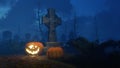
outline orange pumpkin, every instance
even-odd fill
[[[41,53],[44,47],[42,43],[40,42],[30,42],[26,44],[26,48],[25,49],[28,54],[32,55],[36,55]]]
[[[63,49],[60,47],[50,47],[47,51],[47,57],[50,58],[59,58],[63,56]]]

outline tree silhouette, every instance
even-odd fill
[[[74,38],[74,32],[72,30],[69,34],[69,40],[75,39]]]
[[[66,37],[65,34],[62,34],[61,37],[61,42],[65,42],[66,41]]]
[[[81,54],[86,56],[90,55],[88,56],[92,55],[93,52],[95,47],[93,44],[94,43],[89,42],[86,38],[82,37],[80,37],[74,40],[71,40],[67,43],[72,46],[73,46],[80,51]]]

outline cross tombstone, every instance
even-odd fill
[[[54,9],[51,8],[47,10],[47,14],[44,16],[43,16],[42,20],[44,24],[48,27],[48,42],[56,42],[57,41],[56,36],[56,27],[61,24],[61,20],[56,14]]]

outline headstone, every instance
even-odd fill
[[[58,41],[57,43],[56,32],[56,27],[60,25],[61,24],[61,20],[56,14],[54,9],[51,8],[46,11],[48,11],[46,15],[42,17],[44,18],[42,19],[43,23],[48,27],[48,40],[47,45],[50,46],[59,45]]]

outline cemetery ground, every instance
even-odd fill
[[[65,63],[62,63],[62,62],[50,59],[49,59],[45,56],[29,56],[25,55],[27,56],[23,55],[18,55],[20,56],[16,55],[17,56],[6,56],[2,57],[4,56],[0,57],[0,68],[75,68],[75,66]]]
[[[68,55],[66,54],[62,57],[58,59],[51,59],[46,57],[48,56],[44,55],[36,56],[22,55],[18,55],[4,56],[0,56],[0,68],[120,68],[120,55],[116,54],[113,54],[106,57],[91,55],[92,56],[76,55],[74,54],[73,56],[70,52]]]

